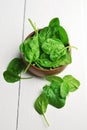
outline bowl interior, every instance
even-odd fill
[[[46,69],[40,68],[32,64],[31,64],[28,71],[33,74],[40,77],[43,77],[47,75],[53,75],[57,74],[61,72],[65,69],[67,65],[63,65],[59,67],[52,69]],[[27,39],[35,34],[34,30],[33,32],[29,34],[26,38]],[[24,60],[23,54],[21,54],[22,59],[23,58],[25,65],[29,64]],[[41,30],[40,28],[39,31]]]

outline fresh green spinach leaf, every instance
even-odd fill
[[[7,70],[5,71],[4,71],[3,75],[5,80],[10,83],[13,83],[18,81],[22,78],[16,74],[15,73],[8,70]]]
[[[66,98],[66,97],[69,93],[70,89],[68,84],[67,83],[63,81],[60,87],[60,94],[62,98]]]
[[[56,18],[51,19],[50,23],[49,21],[49,27],[53,29],[56,28],[58,28],[60,24],[59,18],[56,17]]]
[[[49,23],[49,27],[48,25],[49,29],[48,27],[49,32],[52,32],[50,34],[50,38],[59,38],[58,30],[60,23],[59,18],[53,18]]]
[[[63,80],[69,85],[70,91],[71,92],[75,91],[79,88],[80,84],[80,82],[75,78],[71,75],[67,75],[63,77]]]
[[[38,36],[40,44],[44,44],[42,43],[47,39],[48,35],[47,37],[48,33],[48,27],[45,27],[43,28],[39,31]]]
[[[49,105],[50,104],[55,107],[58,108],[62,108],[65,104],[65,98],[62,98],[59,96],[60,92],[60,87],[57,83],[57,86],[56,86],[52,84],[49,86],[46,85],[43,89],[43,90],[47,97],[49,101]]]
[[[59,26],[58,31],[59,37],[60,39],[64,44],[66,47],[69,43],[69,40],[68,35],[65,29],[61,26]]]
[[[44,118],[48,126],[49,126],[49,124],[44,114],[46,112],[48,104],[48,100],[45,94],[43,93],[41,93],[41,94],[36,100],[34,104],[34,107],[37,112],[42,115],[43,115]]]
[[[66,52],[66,54],[60,58],[60,59],[53,62],[53,68],[54,68],[64,65],[70,64],[72,62],[72,58],[70,52]]]
[[[20,58],[16,58],[12,59],[8,65],[7,70],[12,72],[16,74],[19,74],[23,71],[24,67],[24,63],[22,59]]]
[[[36,110],[39,114],[44,114],[46,112],[48,103],[48,100],[45,94],[43,92],[36,100],[34,106]]]
[[[60,84],[64,81],[63,80],[62,78],[58,76],[52,76],[54,75],[50,76],[46,76],[45,79],[51,82],[54,82]]]
[[[30,19],[29,20],[29,21],[33,28],[35,32],[34,36],[28,38],[28,40],[25,40],[20,46],[20,51],[23,55],[25,59],[28,63],[28,65],[25,70],[26,73],[27,71],[28,70],[31,63],[36,61],[38,58],[40,54],[39,44],[38,37],[38,30],[37,30],[35,25],[34,25]]]

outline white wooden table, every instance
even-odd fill
[[[53,130],[87,130],[87,87],[86,74],[87,70],[86,65],[87,67],[87,60],[85,60],[87,52],[87,40],[86,36],[87,32],[87,24],[86,13],[87,7],[86,9],[87,4],[86,0],[30,0],[0,0],[0,130],[46,130],[44,129]],[[20,85],[19,82],[12,84],[6,82],[3,77],[3,72],[6,68],[10,60],[18,55],[19,55],[19,45],[25,38],[33,30],[28,22],[28,18],[30,18],[36,23],[39,28],[47,25],[51,18],[59,16],[61,24],[66,28],[69,35],[71,45],[77,46],[79,50],[72,50],[73,63],[66,68],[63,72],[58,75],[63,76],[67,74],[72,74],[80,80],[81,84],[80,88],[76,92],[72,94],[68,97],[66,105],[63,109],[59,110],[49,106],[46,115],[50,123],[50,127],[47,127],[42,118],[34,109],[33,104],[36,98],[39,94],[43,86],[47,82],[39,78],[35,77],[30,80],[23,80]]]

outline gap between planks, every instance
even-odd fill
[[[19,122],[19,111],[20,103],[21,89],[21,79],[19,82],[18,90],[18,94],[17,107],[17,111],[16,124],[16,130],[18,130]],[[25,21],[26,7],[26,0],[24,0],[24,4],[23,15],[23,20],[22,33],[22,41],[21,39],[22,43],[24,39],[24,35],[25,25]]]

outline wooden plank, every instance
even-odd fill
[[[76,46],[80,49],[77,51],[72,49],[73,63],[67,67],[65,71],[58,75],[63,76],[67,74],[71,74],[78,78],[80,80],[81,84],[80,88],[79,89],[76,93],[70,95],[67,100],[66,105],[63,109],[60,110],[56,109],[49,105],[46,115],[50,123],[50,128],[49,126],[48,130],[54,130],[52,129],[59,130],[57,129],[64,130],[70,130],[77,129],[82,130],[82,129],[86,130],[87,128],[87,122],[86,124],[87,116],[87,111],[86,113],[87,107],[87,103],[85,90],[86,90],[84,75],[84,70],[83,72],[84,65],[82,61],[81,60],[83,57],[82,53],[84,50],[83,51],[82,36],[81,38],[83,31],[82,18],[82,11],[81,13],[82,7],[82,1],[80,0],[65,0],[67,1],[59,0],[52,0],[54,1],[46,0],[43,1],[39,0],[37,1],[33,0],[29,1],[27,0],[26,5],[25,29],[25,37],[33,30],[32,28],[28,22],[28,18],[31,18],[37,25],[37,27],[41,28],[44,26],[48,25],[49,20],[54,17],[59,17],[61,21],[61,25],[65,27],[68,32],[70,39],[71,46],[72,45]],[[30,130],[28,129],[34,130],[32,129],[43,130],[47,128],[47,127],[43,119],[34,109],[34,102],[36,98],[40,93],[42,89],[43,86],[47,83],[45,80],[35,77],[31,78],[33,79],[21,81],[21,92],[19,118],[19,130]]]
[[[19,52],[19,44],[21,43],[22,39],[22,34],[23,20],[24,0],[14,0],[16,1],[10,0],[2,0],[4,1],[0,1],[0,130],[16,130],[16,124],[17,112],[18,94],[18,90],[19,84],[18,82],[13,84],[8,83],[4,80],[3,75],[3,70],[4,72],[8,64],[11,59],[18,56]]]

